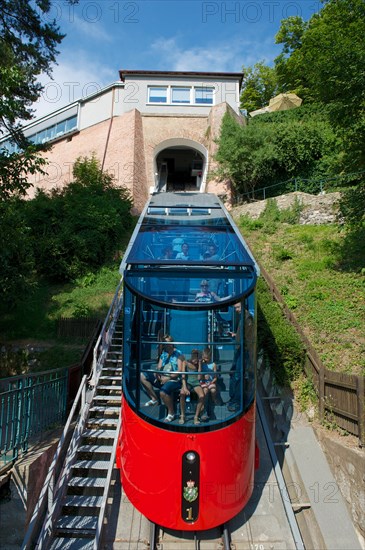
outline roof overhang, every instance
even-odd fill
[[[194,77],[210,79],[220,77],[218,78],[222,78],[238,80],[241,88],[242,82],[243,76],[244,76],[242,72],[202,72],[180,71],[158,71],[150,70],[152,71],[144,70],[125,70],[121,69],[119,73],[121,81],[124,82],[126,77],[136,76],[155,77]]]

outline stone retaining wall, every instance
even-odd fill
[[[340,193],[336,192],[332,193],[316,195],[300,192],[295,192],[275,197],[276,202],[280,210],[286,209],[293,205],[296,199],[304,206],[300,216],[299,224],[319,224],[334,223],[338,222],[338,208],[337,204],[340,198]],[[249,203],[233,208],[232,213],[234,217],[238,217],[242,215],[247,215],[256,220],[264,210],[266,206],[268,199],[264,200]]]

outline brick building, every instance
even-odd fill
[[[24,134],[37,143],[52,142],[52,149],[45,154],[49,162],[46,176],[34,175],[32,181],[34,187],[49,189],[70,181],[73,163],[78,157],[95,155],[100,161],[103,168],[114,175],[117,183],[125,185],[133,196],[136,211],[140,211],[151,192],[169,190],[211,192],[230,198],[230,187],[227,182],[217,181],[213,175],[215,164],[213,157],[217,147],[215,141],[218,136],[223,115],[228,110],[242,124],[244,120],[239,111],[239,96],[242,79],[242,73],[181,72],[141,71],[120,70],[120,80],[94,94],[70,104],[65,107],[31,123],[24,128]]]

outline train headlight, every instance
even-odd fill
[[[196,458],[196,454],[193,452],[188,452],[186,456],[186,460],[191,464],[193,464],[195,462]]]

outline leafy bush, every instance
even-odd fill
[[[31,288],[35,287],[35,268],[34,257],[32,248],[29,244],[29,229],[24,218],[20,207],[21,201],[11,199],[0,202],[0,229],[2,244],[0,251],[0,283],[2,298],[2,304],[10,308],[30,292]]]
[[[272,198],[267,199],[264,211],[260,214],[258,219],[254,220],[247,214],[239,216],[239,224],[242,230],[246,229],[250,231],[261,230],[265,233],[271,234],[275,233],[279,223],[288,223],[292,225],[298,223],[303,206],[296,196],[294,202],[292,205],[285,209],[279,210],[276,199]],[[291,259],[291,255],[286,258],[281,259]]]
[[[276,260],[280,262],[289,260],[293,258],[293,253],[288,250],[287,248],[283,247],[280,244],[274,251],[274,256]]]
[[[303,204],[299,200],[297,196],[296,196],[292,205],[289,207],[280,211],[280,221],[283,223],[287,223],[293,225],[299,223],[301,213],[303,210]]]
[[[222,176],[230,178],[237,192],[253,197],[255,189],[267,188],[294,178],[301,180],[312,180],[312,189],[306,181],[306,192],[317,191],[319,180],[339,172],[341,143],[334,133],[329,123],[326,111],[323,107],[313,105],[307,107],[257,116],[249,120],[248,126],[241,126],[227,113],[223,118],[216,157],[220,164]],[[293,190],[283,183],[283,189],[275,188],[275,195]]]
[[[38,273],[52,281],[71,281],[96,269],[111,260],[121,247],[133,224],[133,219],[130,212],[132,203],[129,193],[125,188],[115,186],[112,176],[102,171],[97,158],[80,158],[76,161],[73,169],[74,181],[62,189],[56,189],[49,192],[38,190],[35,198],[25,204],[25,213],[30,231]]]
[[[262,220],[258,219],[254,220],[249,215],[245,214],[240,216],[239,220],[239,224],[242,229],[254,230],[261,229],[262,229],[264,224]]]
[[[259,279],[258,284],[258,339],[259,347],[264,348],[269,359],[270,364],[275,374],[277,381],[281,384],[287,384],[296,379],[302,371],[304,363],[304,348],[300,339],[295,330],[285,318],[278,303],[273,300],[266,284],[263,279]]]

